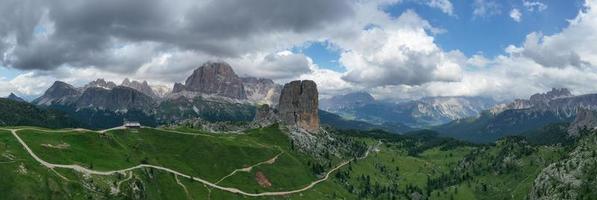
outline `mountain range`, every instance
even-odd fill
[[[597,94],[573,95],[569,89],[563,88],[557,89],[553,88],[550,92],[534,94],[528,99],[519,99],[507,104],[500,104],[488,110],[482,112],[480,116],[458,119],[446,124],[437,126],[432,128],[447,136],[477,142],[490,142],[502,137],[510,135],[519,135],[524,132],[541,128],[550,124],[557,123],[569,123],[574,121],[578,113],[584,110],[593,110],[597,109]],[[583,120],[585,124],[591,124],[587,120]],[[586,115],[578,115],[581,117]]]
[[[121,125],[123,121],[138,121],[147,126],[176,123],[189,119],[199,118],[211,122],[224,121],[249,122],[255,119],[257,108],[261,105],[266,104],[275,109],[279,101],[282,90],[282,86],[269,79],[252,77],[241,77],[236,74],[230,65],[224,62],[206,62],[199,67],[182,83],[177,83],[171,88],[151,86],[147,81],[139,81],[126,79],[119,84],[99,78],[81,87],[76,87],[65,82],[57,81],[41,96],[30,102],[41,109],[61,113],[77,122],[82,127],[96,129],[115,127]],[[548,92],[535,94],[526,99],[517,99],[508,103],[500,103],[490,98],[457,96],[453,97],[427,97],[416,100],[393,102],[385,100],[378,100],[366,92],[357,92],[320,99],[319,103],[321,123],[341,129],[352,129],[365,130],[378,129],[396,133],[405,133],[412,130],[428,128],[437,131],[440,135],[475,142],[491,142],[508,135],[519,135],[543,128],[550,124],[559,123],[573,123],[580,109],[597,110],[597,94],[574,95],[566,88],[554,89]],[[580,126],[592,126],[594,121],[584,113],[584,119],[578,119]],[[12,93],[7,99],[23,102],[25,101]],[[574,127],[569,134],[574,135]]]
[[[391,123],[401,123],[411,127],[419,128],[423,128],[447,123],[453,120],[479,115],[482,111],[490,108],[497,103],[492,98],[476,97],[428,97],[417,100],[398,102],[383,101],[377,100],[367,92],[356,92],[332,97],[321,101],[321,108],[326,111],[338,114],[346,118],[364,121],[376,124]]]
[[[124,79],[120,85],[100,78],[81,87],[77,87],[61,81],[57,81],[45,91],[45,93],[31,102],[34,105],[47,110],[54,110],[63,113],[72,118],[85,128],[99,129],[113,127],[121,125],[123,121],[137,121],[146,126],[157,126],[161,124],[177,123],[189,119],[200,118],[207,121],[214,122],[220,121],[249,122],[255,118],[256,109],[259,105],[266,104],[276,108],[282,91],[282,86],[269,79],[250,77],[239,77],[234,71],[230,65],[224,62],[206,62],[195,70],[183,83],[176,83],[170,90],[160,86],[152,86],[146,81],[140,81]],[[379,129],[397,133],[411,129],[399,123],[390,123],[382,125],[377,125],[366,122],[344,119],[331,113],[319,113],[323,116],[322,123],[342,129],[351,129],[355,128],[360,130]]]

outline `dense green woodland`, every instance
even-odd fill
[[[51,109],[44,109],[25,102],[21,102],[3,98],[0,98],[0,126],[14,126],[25,125],[45,127],[53,128],[76,127],[80,126],[80,124],[65,113]]]

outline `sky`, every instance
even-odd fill
[[[223,61],[229,63],[240,76],[252,76],[272,79],[281,84],[296,79],[311,79],[317,83],[320,93],[324,97],[358,91],[367,91],[379,99],[392,100],[415,99],[427,96],[484,96],[502,100],[521,98],[556,87],[568,87],[576,94],[597,93],[597,27],[597,0],[325,0],[202,0],[100,0],[0,0],[0,96],[6,96],[11,92],[30,98],[41,95],[54,81],[59,80],[80,86],[99,77],[119,83],[126,77],[136,80],[148,80],[150,84],[171,86],[176,82],[183,82],[195,68],[208,61]]]

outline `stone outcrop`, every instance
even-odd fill
[[[284,124],[293,127],[312,133],[315,133],[319,131],[318,101],[318,92],[316,83],[310,80],[305,80],[301,81],[293,81],[284,85],[281,94],[278,106],[279,116],[280,121]]]
[[[117,86],[114,82],[109,81],[105,81],[105,80],[100,78],[85,85],[83,88],[84,89],[95,87],[97,87],[107,89],[111,89]]]
[[[534,106],[547,106],[547,105],[550,101],[558,98],[571,97],[573,96],[568,88],[552,88],[552,90],[545,93],[536,94],[532,95],[529,99],[530,103]]]
[[[63,102],[70,98],[71,97],[76,97],[82,93],[78,90],[78,89],[71,85],[64,82],[58,81],[57,81],[53,83],[53,84],[42,96],[34,100],[32,103],[38,105],[50,105],[56,103]]]
[[[580,130],[585,129],[591,130],[596,128],[597,126],[597,112],[586,109],[582,109],[582,108],[577,111],[576,116],[574,120],[570,125],[567,131],[570,137],[571,136],[578,136],[580,131]]]
[[[153,97],[151,98],[156,98],[157,96],[147,82],[147,81],[140,82],[138,81],[131,81],[127,78],[125,79],[124,79],[121,85],[122,86],[123,86],[135,89],[143,93],[148,96]]]
[[[229,64],[222,62],[207,62],[194,71],[192,75],[188,77],[184,85],[176,83],[172,93],[175,93],[185,91],[195,92],[203,94],[220,96],[229,98],[242,100],[247,99],[242,80],[233,70]]]
[[[282,87],[274,82],[274,81],[270,79],[250,77],[243,77],[242,79],[244,87],[248,100],[257,104],[266,104],[270,105],[275,106],[277,105]]]
[[[258,124],[263,127],[268,126],[277,122],[278,120],[277,114],[277,110],[269,106],[268,104],[263,104],[265,105],[258,106],[256,111],[255,116],[254,122]]]
[[[86,89],[82,95],[77,99],[76,104],[77,108],[84,108],[89,107],[94,108],[98,108],[115,111],[127,111],[133,109],[138,110],[149,111],[156,105],[152,98],[135,89],[122,86],[117,86],[109,90],[103,88],[95,87]]]

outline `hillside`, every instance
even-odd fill
[[[568,150],[562,147],[543,145],[531,145],[521,138],[506,138],[493,145],[474,145],[447,138],[438,138],[436,133],[428,131],[411,132],[407,135],[399,135],[378,131],[334,131],[327,133],[337,141],[327,145],[327,150],[316,156],[295,147],[285,132],[276,126],[250,130],[240,134],[214,134],[186,128],[168,129],[145,129],[113,130],[101,133],[78,130],[52,130],[28,128],[16,132],[17,137],[5,130],[0,130],[0,173],[4,178],[0,182],[0,191],[9,198],[39,198],[38,193],[48,194],[41,199],[49,199],[63,196],[74,199],[129,199],[133,198],[150,199],[228,199],[233,198],[266,199],[402,199],[412,198],[447,199],[524,199],[528,197],[534,180],[544,168],[566,156]],[[52,170],[41,165],[19,144],[18,137],[40,158],[50,164],[62,164]],[[75,164],[93,173],[87,175],[65,167]],[[343,146],[350,147],[347,151],[331,151]]]
[[[67,115],[65,113],[50,109],[42,109],[26,102],[2,98],[0,98],[0,126],[18,126],[27,125],[45,127],[51,128],[74,127],[79,124],[73,120]]]

